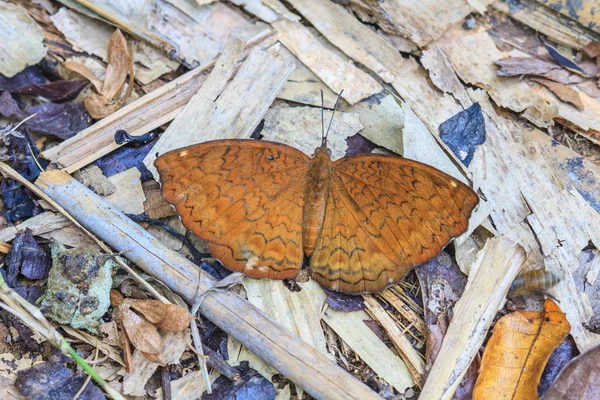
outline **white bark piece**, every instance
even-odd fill
[[[28,66],[36,64],[46,56],[47,52],[47,47],[43,45],[44,36],[42,28],[28,15],[22,7],[6,2],[0,0],[0,44],[0,74],[10,78],[20,72]]]

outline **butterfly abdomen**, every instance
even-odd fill
[[[303,213],[303,248],[305,256],[309,257],[312,253],[323,226],[323,222],[325,218],[325,212],[327,200],[329,181],[331,174],[332,162],[329,154],[325,151],[317,151],[311,162],[311,165],[308,174],[307,184],[305,194],[305,203]]]

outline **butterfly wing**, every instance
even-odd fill
[[[359,155],[343,158],[334,163],[323,229],[313,252],[310,265],[313,276],[320,284],[345,293],[377,292],[400,280],[409,269],[437,255],[452,239],[465,231],[471,214],[479,199],[476,193],[466,185],[434,168],[414,161],[395,157],[376,155]]]
[[[167,153],[157,158],[155,164],[160,175],[163,195],[168,202],[174,205],[185,226],[198,236],[208,241],[211,252],[229,269],[242,272],[253,278],[283,279],[295,276],[301,267],[303,258],[302,245],[302,215],[304,203],[304,191],[309,161],[308,156],[289,146],[265,141],[247,140],[219,140],[199,144]]]

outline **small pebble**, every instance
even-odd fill
[[[462,26],[464,29],[471,30],[475,27],[476,23],[475,19],[473,17],[469,17],[463,22]]]

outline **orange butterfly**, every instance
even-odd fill
[[[228,268],[255,278],[287,279],[298,275],[305,257],[310,259],[309,265],[312,277],[322,285],[333,290],[351,294],[379,291],[399,281],[407,271],[437,255],[451,240],[466,231],[469,218],[479,199],[476,193],[465,184],[428,165],[394,156],[364,154],[348,156],[333,162],[326,144],[327,133],[323,133],[322,145],[316,149],[312,158],[292,147],[268,141],[235,139],[210,141],[169,152],[157,158],[155,164],[160,175],[163,197],[176,207],[184,225],[199,237],[208,241],[211,253]]]

